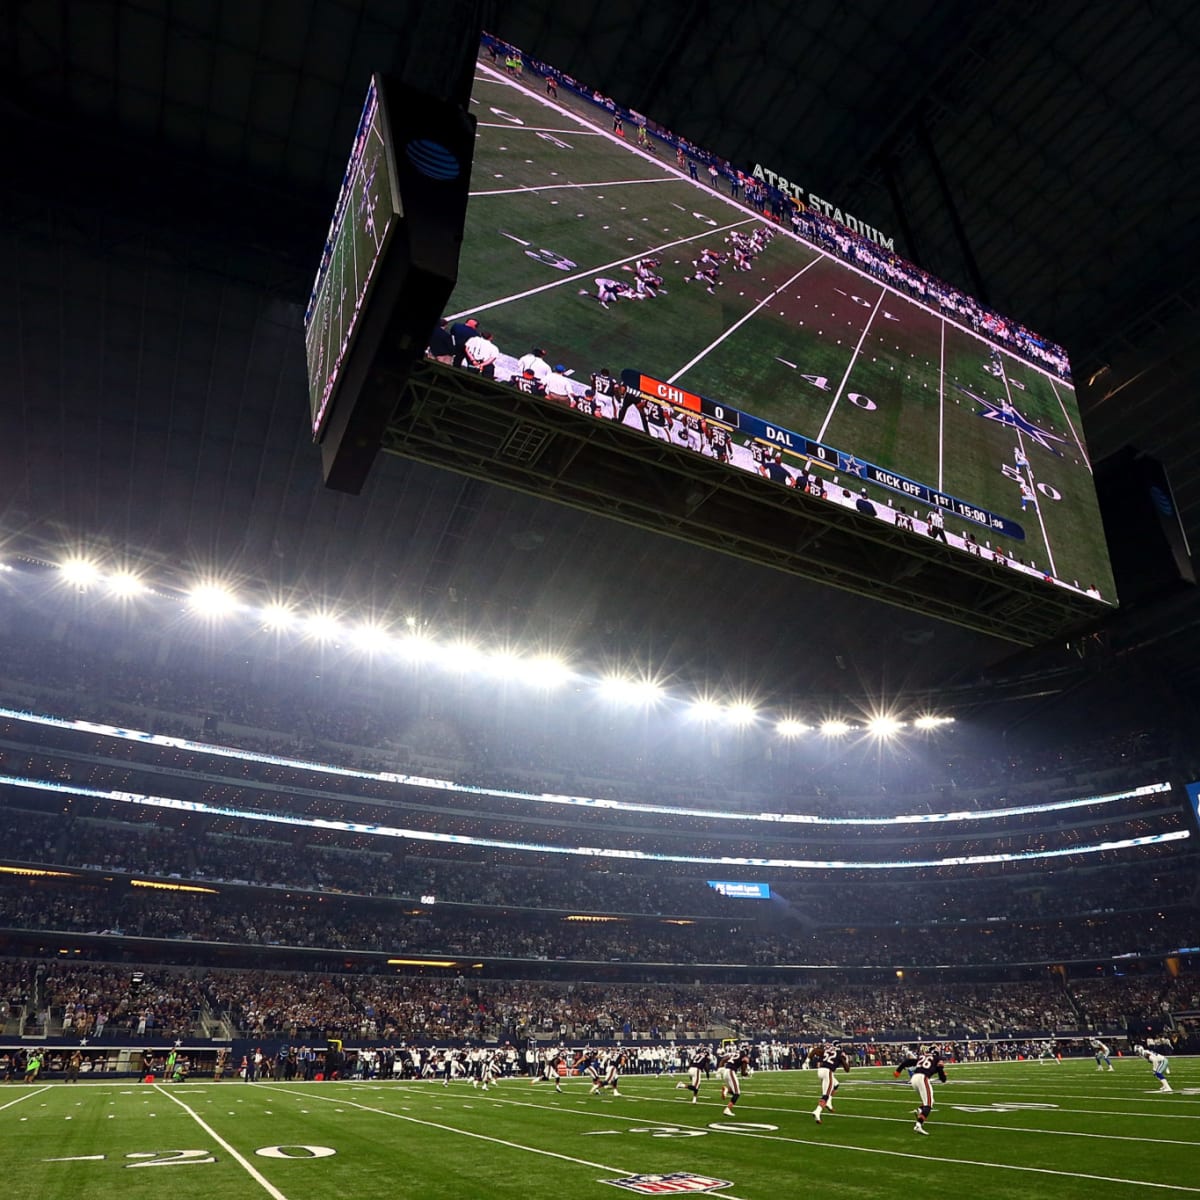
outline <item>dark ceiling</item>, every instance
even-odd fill
[[[689,678],[779,693],[878,693],[973,684],[1011,653],[1009,645],[603,520],[393,458],[381,458],[361,498],[325,492],[307,432],[301,316],[369,73],[394,68],[436,87],[461,59],[474,21],[743,166],[760,161],[886,231],[920,264],[1064,344],[1072,354],[1094,459],[1132,444],[1166,461],[1191,540],[1200,535],[1198,319],[1200,288],[1200,7],[1188,2],[886,3],[882,0],[607,3],[315,0],[7,0],[0,29],[0,110],[9,151],[0,192],[0,374],[5,420],[0,446],[0,528],[15,546],[105,546],[164,565],[215,567],[393,614],[420,610],[432,623],[554,640],[591,658],[637,656]],[[1192,599],[1121,617],[1095,645],[1114,660],[1136,645],[1137,671],[1185,690],[1200,679],[1199,605]],[[1074,655],[1058,648],[1002,666],[1022,673],[1069,667]]]

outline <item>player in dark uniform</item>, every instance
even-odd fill
[[[593,389],[589,388],[581,395],[573,392],[570,403],[571,407],[585,416],[599,417],[604,415],[599,409]]]
[[[913,1128],[919,1134],[928,1135],[925,1124],[934,1103],[932,1081],[934,1074],[942,1082],[946,1082],[944,1063],[940,1053],[935,1047],[925,1047],[918,1054],[906,1056],[895,1068],[894,1075],[898,1079],[902,1070],[910,1070],[910,1084],[918,1094],[920,1103],[916,1111],[916,1122]]]
[[[687,1082],[675,1083],[676,1090],[686,1089],[692,1093],[691,1103],[697,1103],[700,1082],[703,1075],[707,1074],[711,1066],[711,1054],[707,1046],[698,1046],[692,1051],[687,1070]]]
[[[620,1093],[618,1089],[621,1067],[623,1063],[623,1055],[613,1052],[601,1060],[602,1076],[594,1082],[588,1094],[592,1095],[597,1094],[605,1088],[610,1088],[613,1097],[619,1097]]]
[[[756,469],[760,475],[767,476],[768,472],[767,466],[773,455],[773,447],[757,440],[753,440],[747,443]]]
[[[592,388],[599,411],[599,415],[616,418],[617,412],[616,404],[618,383],[613,378],[608,368],[602,368],[599,372],[593,373],[591,377]]]
[[[818,1105],[812,1112],[817,1123],[821,1123],[824,1110],[833,1111],[833,1095],[840,1086],[834,1074],[839,1068],[847,1072],[850,1070],[850,1062],[844,1051],[833,1042],[814,1047],[810,1055],[810,1061],[817,1071],[821,1090],[821,1095]]]
[[[713,457],[723,463],[728,463],[732,455],[733,444],[730,431],[723,426],[712,424],[708,426],[708,440],[713,452]]]
[[[723,1111],[726,1116],[735,1116],[734,1108],[740,1097],[740,1075],[748,1064],[748,1052],[744,1047],[730,1046],[720,1052],[717,1059],[718,1075],[722,1083],[722,1097],[727,1102]]]
[[[681,444],[699,453],[703,453],[707,440],[707,424],[703,416],[690,410],[682,412],[679,428],[679,435]]]
[[[531,1080],[531,1084],[537,1084],[543,1082],[554,1082],[556,1092],[562,1093],[561,1078],[559,1071],[559,1063],[562,1056],[560,1051],[551,1049],[544,1052],[541,1062],[540,1072]]]
[[[670,441],[670,432],[674,424],[674,419],[670,409],[655,399],[646,399],[642,407],[642,411],[648,433],[659,440]]]
[[[545,396],[545,388],[536,377],[532,370],[526,370],[520,374],[512,376],[512,383],[517,389],[525,394],[535,396]]]

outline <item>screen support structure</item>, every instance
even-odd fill
[[[924,541],[878,520],[720,464],[609,421],[594,420],[502,384],[426,360],[414,366],[383,435],[383,451],[528,493],[981,632],[1016,645],[1031,646],[1096,625],[1095,604],[1088,598],[999,564],[968,557],[934,539]]]

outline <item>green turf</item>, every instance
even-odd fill
[[[14,1085],[0,1092],[0,1154],[7,1197],[17,1200],[62,1196],[260,1197],[270,1187],[275,1200],[365,1200],[372,1197],[615,1197],[621,1192],[600,1181],[636,1174],[694,1172],[731,1182],[719,1195],[765,1200],[813,1188],[830,1197],[928,1196],[1109,1198],[1200,1191],[1195,1166],[1200,1140],[1200,1063],[1182,1058],[1173,1062],[1174,1095],[1158,1094],[1156,1081],[1142,1060],[1118,1059],[1114,1073],[1098,1073],[1089,1058],[1059,1065],[1031,1062],[949,1067],[951,1083],[938,1086],[927,1138],[912,1132],[915,1094],[884,1069],[855,1069],[845,1080],[821,1126],[815,1124],[816,1072],[759,1073],[746,1080],[735,1123],[723,1116],[716,1080],[703,1084],[700,1104],[692,1105],[669,1077],[626,1077],[617,1098],[590,1097],[585,1082],[570,1080],[563,1095],[522,1080],[503,1081],[485,1094],[460,1081],[445,1089],[438,1083],[213,1084],[151,1085],[105,1081],[39,1088]],[[257,1150],[279,1145],[331,1148],[333,1156],[286,1159],[262,1157]]]
[[[562,89],[558,109],[547,106],[533,77],[522,88],[481,68],[472,105],[479,127],[460,277],[449,311],[458,317],[474,313],[504,352],[519,356],[536,343],[583,378],[600,367],[641,370],[764,418],[1015,521],[1025,529],[1025,540],[997,537],[953,516],[947,524],[955,534],[971,528],[982,543],[997,542],[1009,553],[1111,599],[1114,591],[1073,389],[1009,354],[1002,355],[1006,380],[991,374],[988,344],[969,332],[793,238],[777,236],[746,273],[725,268],[716,296],[684,278],[701,247],[723,248],[724,231],[767,223],[723,192],[681,177],[666,149],[649,156],[611,137],[604,113]],[[623,266],[652,251],[669,293],[645,302],[621,301],[604,311],[593,299],[596,276],[632,280]],[[962,388],[993,402],[1009,401],[1034,424],[1060,437],[1060,457],[980,414],[981,408]],[[1036,481],[1063,498],[1040,494],[1038,507],[1021,512],[1019,484],[1002,473],[1020,439]],[[872,486],[868,494],[879,503],[905,503],[898,494]]]

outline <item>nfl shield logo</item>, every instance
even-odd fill
[[[642,1174],[619,1179],[601,1181],[642,1195],[667,1195],[710,1192],[732,1186],[732,1182],[685,1172],[677,1172],[668,1175]]]

